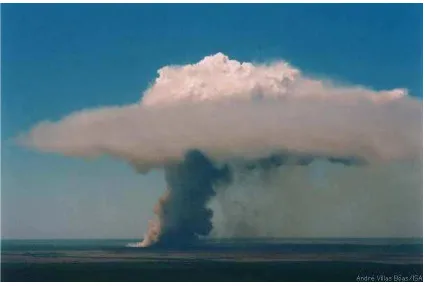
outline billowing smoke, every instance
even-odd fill
[[[192,240],[210,233],[212,212],[207,206],[217,190],[230,182],[229,171],[248,175],[258,169],[268,175],[287,166],[309,166],[315,160],[320,159],[336,165],[349,166],[381,165],[393,162],[422,161],[422,102],[408,95],[407,90],[374,91],[366,88],[338,86],[330,82],[308,78],[299,71],[282,61],[265,65],[237,62],[220,53],[192,65],[165,67],[159,70],[159,76],[153,84],[144,94],[140,103],[128,106],[101,108],[76,112],[57,122],[43,122],[18,138],[21,144],[47,152],[56,152],[71,156],[93,157],[105,154],[128,161],[138,172],[146,172],[153,168],[165,168],[168,191],[160,200],[155,209],[157,218],[151,222],[141,246],[159,243],[169,244]]]
[[[170,191],[160,199],[155,211],[158,217],[156,221],[152,221],[144,240],[139,246],[148,246],[155,242],[159,242],[163,245],[168,246],[180,246],[191,242],[201,236],[205,236],[209,234],[212,228],[211,219],[213,215],[211,209],[207,208],[207,203],[215,194],[214,186],[221,183],[225,184],[229,183],[231,179],[229,169],[225,166],[220,169],[213,165],[213,163],[198,150],[191,150],[186,153],[183,161],[169,166],[165,167],[167,185]]]

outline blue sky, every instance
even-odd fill
[[[377,89],[408,88],[413,95],[422,97],[422,5],[359,4],[241,5],[149,5],[142,4],[111,5],[68,5],[1,5],[2,135],[2,176],[1,180],[2,220],[2,237],[17,238],[140,237],[144,231],[153,206],[165,187],[160,170],[146,175],[138,175],[125,163],[106,158],[91,161],[25,150],[12,145],[7,140],[43,120],[56,120],[74,111],[102,106],[123,105],[139,101],[142,92],[156,76],[156,71],[163,65],[193,63],[208,55],[219,52],[241,61],[267,61],[278,58],[285,59],[308,74],[334,79],[341,82],[358,84]]]

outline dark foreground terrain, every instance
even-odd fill
[[[202,261],[193,263],[141,262],[58,263],[35,264],[13,263],[2,264],[2,281],[103,281],[357,281],[367,281],[363,279],[378,281],[385,281],[385,279],[391,278],[396,281],[422,281],[422,264],[394,265],[371,263],[327,262],[263,262],[242,263],[234,262],[208,262]]]
[[[1,281],[8,281],[422,281],[422,240],[310,240],[209,240],[187,249],[147,249],[126,247],[128,241],[120,240],[64,240],[2,241]]]

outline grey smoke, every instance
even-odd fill
[[[397,237],[422,237],[423,228],[422,212],[423,208],[422,163],[408,161],[382,165],[346,165],[332,163],[324,159],[317,159],[307,166],[283,165],[267,171],[257,168],[250,170],[248,174],[244,171],[234,172],[234,184],[223,190],[218,191],[217,196],[211,201],[210,206],[214,211],[212,237],[219,237]]]
[[[213,215],[212,210],[207,207],[207,203],[215,194],[214,188],[219,184],[228,184],[231,180],[230,171],[226,166],[218,168],[203,154],[197,150],[191,150],[186,153],[183,161],[169,166],[165,167],[166,180],[169,190],[169,194],[166,200],[162,206],[162,231],[158,239],[159,244],[167,246],[187,244],[192,242],[200,236],[207,236],[212,229],[211,219]]]
[[[219,167],[199,150],[189,150],[182,161],[165,167],[165,178],[169,190],[158,205],[157,211],[160,226],[152,225],[145,238],[143,246],[148,246],[156,242],[156,246],[169,247],[185,246],[194,242],[200,237],[208,236],[213,228],[212,222],[213,212],[208,205],[216,194],[216,190],[222,190],[228,188],[232,181],[232,172],[241,172],[234,163],[232,168],[227,165]],[[251,172],[255,168],[267,175],[282,166],[305,166],[321,157],[303,155],[299,156],[292,154],[277,154],[264,158],[243,162],[241,167]],[[348,166],[358,164],[356,160],[348,158],[340,158],[332,157],[326,159],[333,163],[340,162]],[[240,208],[245,208],[244,204],[239,204]],[[262,196],[259,190],[258,197]],[[251,231],[251,235],[256,234]]]

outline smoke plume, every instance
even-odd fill
[[[259,169],[269,175],[282,166],[309,166],[314,160],[321,159],[333,164],[350,166],[381,165],[393,162],[422,160],[422,102],[410,96],[405,88],[386,91],[376,91],[361,87],[339,86],[327,81],[313,79],[305,76],[297,69],[282,61],[266,64],[241,63],[219,53],[192,65],[164,67],[158,71],[159,76],[150,88],[145,91],[140,102],[129,106],[99,108],[76,112],[56,122],[43,121],[17,139],[20,144],[46,152],[55,152],[71,156],[94,157],[105,154],[127,161],[139,172],[146,172],[153,168],[165,168],[168,191],[160,200],[155,209],[157,219],[151,222],[142,246],[163,242],[191,241],[210,232],[212,212],[206,207],[221,183],[230,183],[229,168],[222,170],[218,166],[232,165],[231,171],[250,175],[249,170]]]
[[[215,195],[214,187],[218,184],[229,183],[231,179],[229,169],[225,166],[220,169],[214,166],[213,163],[198,150],[191,150],[185,154],[184,161],[165,167],[167,185],[170,191],[162,196],[155,210],[157,216],[157,221],[152,221],[144,240],[139,246],[146,246],[150,245],[154,242],[159,242],[163,245],[168,246],[178,246],[189,243],[201,236],[205,236],[209,234],[212,228],[211,218],[213,214],[207,205],[211,197]]]

